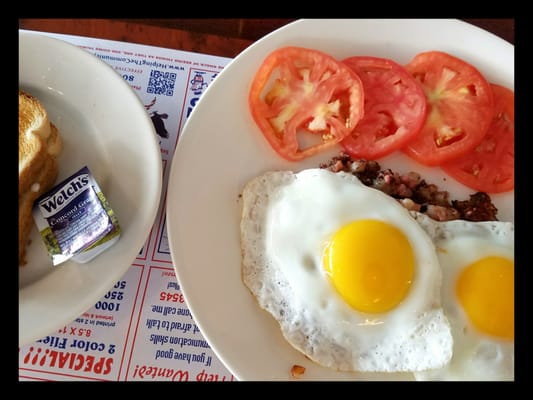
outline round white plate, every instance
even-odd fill
[[[76,172],[84,166],[88,166],[118,218],[122,231],[119,241],[88,263],[80,264],[69,261],[54,267],[35,226],[31,234],[31,243],[27,249],[27,264],[19,269],[19,347],[41,338],[68,324],[91,307],[123,276],[144,245],[154,221],[160,200],[162,180],[162,168],[160,150],[153,125],[136,93],[111,67],[84,50],[60,40],[31,32],[21,31],[19,35],[19,87],[36,96],[44,105],[52,122],[58,127],[63,141],[63,149],[58,161],[59,171],[58,182]]]
[[[248,89],[253,76],[264,58],[274,49],[288,45],[302,46],[321,50],[339,59],[355,55],[371,55],[391,58],[405,64],[419,52],[433,50],[449,52],[475,65],[491,81],[514,89],[514,46],[492,34],[458,20],[300,20],[271,33],[255,43],[230,62],[202,96],[183,129],[171,166],[167,202],[167,228],[171,251],[177,275],[191,313],[213,349],[231,372],[240,380],[292,380],[289,370],[294,363],[306,366],[306,372],[300,379],[324,380],[359,379],[412,379],[411,374],[361,374],[341,373],[315,365],[283,340],[277,322],[265,311],[261,310],[241,279],[240,224],[240,194],[244,184],[253,177],[270,169],[288,169],[296,171],[316,166],[338,153],[339,149],[296,163],[285,161],[276,155],[257,128],[248,109]],[[390,167],[400,172],[417,171],[428,181],[450,191],[452,198],[466,199],[472,191],[455,183],[433,168],[424,168],[398,154],[379,161],[383,169]],[[501,220],[514,220],[514,192],[493,196]]]

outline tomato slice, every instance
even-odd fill
[[[359,76],[363,84],[364,94],[364,115],[351,134],[340,143],[346,151],[354,158],[378,159],[402,148],[417,135],[425,121],[426,111],[426,98],[424,92],[419,84],[403,66],[390,59],[366,56],[353,56],[342,61],[355,71]]]
[[[298,47],[282,47],[270,53],[259,67],[252,81],[249,93],[249,108],[256,123],[265,137],[278,154],[288,160],[295,161],[308,157],[333,146],[349,135],[363,115],[364,97],[361,79],[347,66],[321,51]]]
[[[509,89],[499,85],[491,84],[495,102],[495,113],[487,133],[480,144],[471,152],[442,166],[443,170],[449,175],[458,181],[472,189],[489,193],[497,193],[509,191],[514,189],[514,92]]]
[[[493,94],[489,84],[480,72],[473,66],[463,60],[446,53],[437,51],[430,51],[417,54],[406,66],[407,70],[419,81],[427,97],[428,107],[426,121],[418,136],[403,149],[408,156],[423,164],[433,166],[440,165],[469,152],[480,143],[491,122],[494,111]]]

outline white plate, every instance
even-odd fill
[[[122,277],[144,245],[154,221],[160,201],[162,180],[162,168],[160,150],[154,129],[142,103],[133,90],[111,67],[84,50],[60,40],[31,32],[19,31],[19,87],[28,91],[41,100],[48,112],[51,120],[59,128],[63,141],[63,151],[58,159],[59,171],[58,182],[84,167],[88,166],[118,218],[122,233],[118,242],[88,263],[80,264],[70,261],[53,268],[37,229],[33,228],[27,258],[28,264],[19,269],[19,346],[27,344],[51,333],[69,323],[91,307]]]
[[[300,20],[273,32],[255,43],[230,62],[202,96],[184,127],[172,162],[167,199],[167,227],[170,247],[178,278],[191,312],[210,345],[232,373],[240,380],[290,380],[289,368],[294,364],[306,366],[306,373],[299,379],[413,379],[410,374],[387,375],[341,373],[317,366],[291,347],[282,337],[276,321],[266,312],[261,310],[241,279],[240,224],[240,208],[239,193],[249,179],[270,169],[285,169],[298,170],[317,166],[339,151],[318,155],[299,163],[291,163],[278,157],[263,138],[248,111],[247,94],[252,77],[266,55],[278,47],[292,45],[314,48],[328,53],[339,59],[354,55],[371,55],[391,58],[405,64],[418,52],[432,50],[449,52],[474,64],[491,81],[514,89],[514,46],[490,33],[457,20]],[[381,167],[390,167],[398,171],[417,170],[429,181],[449,190],[453,198],[465,199],[471,191],[452,182],[434,169],[422,167],[401,156],[397,155],[380,160]],[[493,197],[501,220],[514,220],[514,192]]]

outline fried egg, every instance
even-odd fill
[[[449,364],[440,369],[415,374],[416,380],[514,380],[514,224],[510,222],[471,222],[460,220],[437,222],[421,214],[413,213],[418,222],[428,233],[437,247],[437,254],[443,274],[441,294],[443,307],[451,325],[454,344],[452,358]]]
[[[444,366],[451,359],[453,343],[450,326],[440,304],[441,274],[434,246],[429,236],[397,201],[377,190],[365,186],[354,176],[344,172],[336,173],[323,169],[309,169],[296,173],[285,171],[268,172],[249,181],[243,189],[241,222],[242,278],[262,309],[266,309],[279,324],[282,334],[291,345],[319,364],[343,371],[392,372],[425,370]]]

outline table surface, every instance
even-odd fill
[[[233,58],[255,41],[278,28],[291,22],[296,19],[226,19],[19,19],[19,28],[24,29],[76,35],[142,44]],[[482,28],[514,44],[515,34],[514,19],[462,19],[467,22]]]

